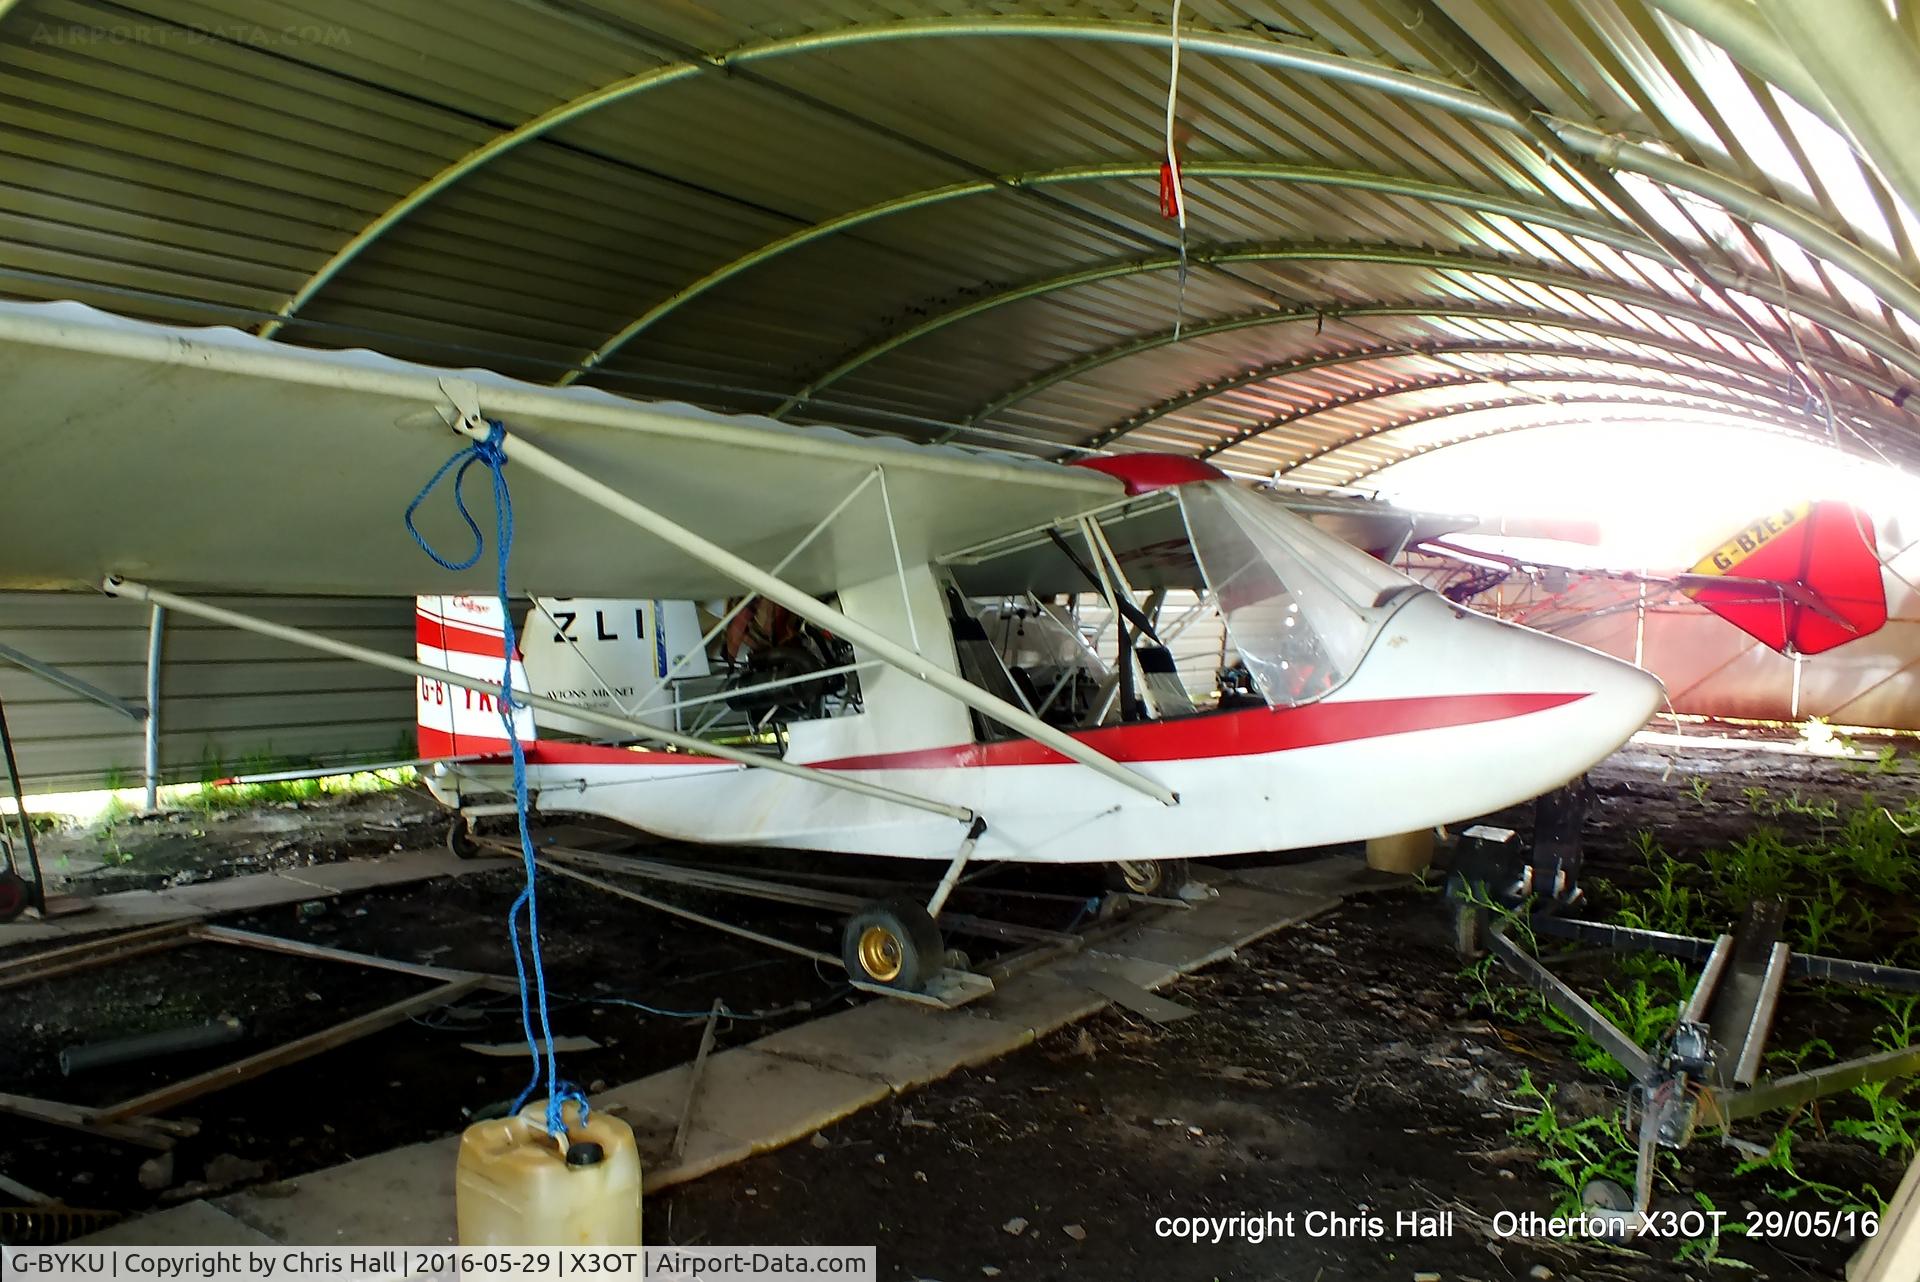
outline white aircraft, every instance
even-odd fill
[[[0,511],[0,589],[97,589],[376,664],[419,680],[422,699],[450,712],[432,789],[451,808],[498,807],[510,779],[498,706],[500,617],[458,603],[493,591],[492,545],[472,570],[443,571],[413,546],[400,514],[453,449],[502,427],[515,515],[510,587],[517,596],[694,601],[748,593],[806,624],[804,647],[760,646],[741,680],[704,697],[745,717],[745,729],[707,739],[663,723],[677,699],[617,678],[575,684],[602,699],[516,695],[532,713],[567,716],[605,741],[556,740],[523,723],[533,803],[540,812],[595,814],[680,840],[947,861],[946,875],[926,906],[889,904],[853,919],[846,954],[855,978],[912,989],[938,964],[935,919],[968,860],[1127,864],[1303,847],[1416,831],[1524,801],[1573,779],[1624,743],[1663,699],[1658,681],[1628,663],[1460,608],[1266,494],[1191,459],[1129,454],[1064,466],[1001,453],[909,443],[411,364],[370,353],[291,347],[227,329],[184,329],[119,318],[73,303],[0,303],[0,378],[10,390],[3,444],[11,475]],[[249,616],[194,592],[433,594],[414,661]],[[1202,711],[1170,676],[1153,628],[1154,594],[1174,588],[1211,593],[1244,674],[1244,694]],[[1073,640],[1047,597],[1096,591],[1124,616],[1112,671],[1072,671]],[[970,602],[1030,598],[1036,647],[1057,656],[1049,670],[1007,669]],[[461,551],[471,535],[444,497],[419,516],[431,542]]]

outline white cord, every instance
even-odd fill
[[[1179,340],[1184,321],[1184,307],[1188,271],[1187,250],[1187,216],[1175,137],[1175,125],[1181,60],[1180,19],[1182,0],[1175,0],[1172,7],[1169,79],[1164,128],[1164,145],[1179,237],[1178,300],[1173,334],[1175,341]]]

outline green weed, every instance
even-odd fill
[[[1533,1102],[1536,1111],[1512,1127],[1514,1138],[1532,1141],[1546,1153],[1537,1165],[1556,1180],[1562,1190],[1556,1214],[1576,1214],[1583,1208],[1582,1193],[1590,1182],[1604,1177],[1631,1188],[1634,1183],[1639,1152],[1619,1116],[1597,1115],[1570,1123],[1559,1116],[1554,1101],[1555,1087],[1539,1088],[1532,1080],[1530,1071],[1524,1071],[1514,1093],[1519,1100]]]

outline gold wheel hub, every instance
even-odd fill
[[[1154,863],[1143,861],[1119,861],[1118,866],[1123,881],[1129,890],[1138,894],[1148,894],[1156,889],[1160,878],[1159,871]]]
[[[883,925],[875,924],[865,928],[858,939],[857,954],[862,968],[872,980],[882,983],[892,982],[900,975],[904,967],[904,944],[895,933]]]

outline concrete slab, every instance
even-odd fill
[[[1281,894],[1230,886],[1216,899],[1189,912],[1170,915],[1161,925],[1167,931],[1236,948],[1337,906],[1340,900],[1335,896],[1298,893]]]
[[[105,1230],[76,1239],[70,1245],[103,1246],[226,1246],[271,1245],[275,1240],[204,1200],[196,1200],[158,1212],[124,1221]]]
[[[994,994],[976,1007],[1000,1023],[1024,1029],[1037,1039],[1097,1012],[1108,1004],[1107,1000],[1084,985],[1067,981],[1056,975],[1035,971],[999,983]]]
[[[1080,982],[1085,975],[1092,973],[1110,974],[1124,982],[1149,990],[1164,986],[1182,973],[1179,965],[1130,957],[1100,949],[1086,949],[1074,958],[1061,964],[1054,972],[1067,982]]]
[[[1235,950],[1231,944],[1221,945],[1204,934],[1182,933],[1158,927],[1137,927],[1102,941],[1096,951],[1109,957],[1124,957],[1139,961],[1155,963],[1174,972],[1169,978],[1231,956]],[[1167,920],[1188,914],[1169,914]]]
[[[321,887],[340,893],[447,876],[460,876],[511,866],[508,861],[462,860],[448,852],[419,851],[392,854],[375,860],[353,860],[298,869],[282,875],[307,885]]]
[[[738,1157],[783,1146],[888,1096],[887,1085],[862,1075],[767,1052],[764,1039],[748,1047],[739,1047],[710,1056],[702,1070],[686,1151],[679,1165],[691,1165],[715,1151],[746,1148]],[[594,1097],[594,1104],[613,1110],[637,1130],[664,1135],[669,1144],[684,1104],[692,1065],[685,1064]]]
[[[175,893],[173,902],[190,910],[196,915],[213,915],[259,909],[323,896],[329,893],[323,888],[313,887],[276,873],[231,878],[218,881],[179,887]]]
[[[414,851],[374,860],[357,860],[294,871],[255,874],[159,890],[128,891],[96,897],[89,910],[44,922],[27,918],[0,926],[0,950],[19,945],[69,940],[160,923],[300,902],[376,887],[405,884],[445,876],[465,876],[500,866],[497,861],[459,859],[446,852]]]
[[[958,1068],[997,1058],[1031,1041],[1034,1033],[1021,1022],[1006,1022],[968,1008],[943,1012],[883,999],[780,1032],[755,1042],[755,1050],[861,1077],[897,1092],[935,1081]]]
[[[451,1136],[396,1149],[273,1185],[215,1199],[214,1206],[280,1243],[291,1245],[450,1245],[455,1238],[454,1189],[459,1136]]]

